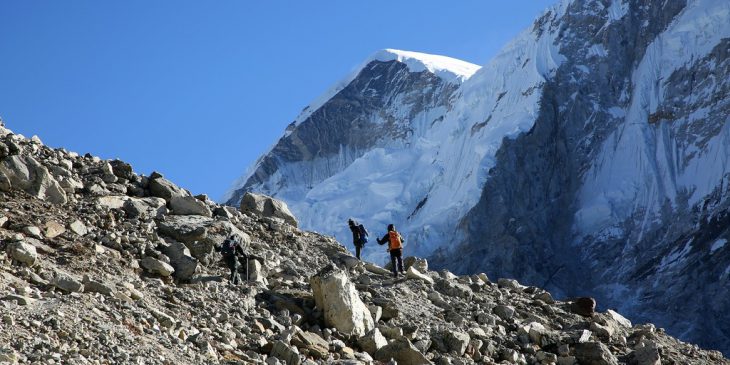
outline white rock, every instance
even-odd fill
[[[175,270],[171,265],[156,259],[152,257],[147,256],[140,261],[140,266],[149,272],[155,274],[162,276],[169,276],[173,274]]]
[[[421,280],[430,284],[434,284],[434,280],[430,276],[420,273],[414,266],[410,266],[412,267],[409,267],[406,273],[406,277],[413,279]]]
[[[87,228],[81,221],[77,220],[69,224],[69,228],[75,233],[80,236],[84,236],[88,233],[88,229]]]
[[[11,257],[16,260],[29,266],[34,265],[38,257],[36,249],[34,246],[24,242],[14,242],[9,245],[8,248]]]
[[[355,287],[350,281],[346,273],[330,265],[309,280],[312,288],[317,307],[323,311],[325,325],[336,328],[339,332],[362,336],[375,327],[372,316],[366,305],[362,302]]]
[[[606,312],[613,320],[617,322],[621,325],[626,328],[632,328],[632,322],[620,314],[610,309]]]

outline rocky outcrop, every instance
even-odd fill
[[[40,199],[43,199],[56,204],[63,204],[67,202],[67,198],[66,193],[53,176],[49,173],[48,169],[32,157],[19,155],[15,155],[6,157],[0,161],[0,190],[8,191],[13,188],[22,190]]]
[[[115,173],[114,166],[124,165],[37,145],[35,153],[26,140],[19,140],[19,150],[50,166],[53,159],[63,155],[72,162],[73,177],[88,187],[73,193],[66,204],[53,204],[15,188],[0,194],[0,319],[0,358],[21,363],[135,363],[164,364],[237,363],[251,364],[316,363],[370,364],[395,360],[398,364],[511,363],[528,364],[631,363],[730,364],[721,354],[678,341],[652,325],[634,325],[616,311],[595,311],[589,318],[571,312],[571,302],[556,300],[544,290],[504,278],[493,284],[484,274],[457,275],[445,270],[433,272],[424,261],[409,258],[409,269],[418,270],[419,277],[393,279],[389,271],[375,264],[358,261],[334,238],[296,229],[285,223],[273,224],[272,218],[225,209],[198,197],[215,211],[226,211],[212,218],[195,215],[170,215],[164,210],[138,215],[125,208],[131,199],[150,199],[147,178],[129,174],[126,167]],[[245,246],[253,279],[234,286],[214,247],[229,235],[238,236]],[[31,266],[15,251],[36,251]],[[201,248],[199,260],[192,248]]]

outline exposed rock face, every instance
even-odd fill
[[[298,226],[297,220],[291,212],[286,204],[282,201],[274,199],[268,196],[251,193],[246,193],[240,202],[240,208],[242,212],[251,212],[266,217],[280,218],[294,227]]]
[[[316,304],[324,313],[325,324],[345,333],[362,336],[374,328],[372,317],[367,307],[361,300],[354,285],[350,282],[347,273],[330,266],[319,273],[310,280]]]
[[[20,189],[38,198],[43,199],[56,204],[63,204],[67,202],[67,197],[65,192],[54,178],[48,171],[48,169],[32,157],[17,155],[4,158],[0,163],[0,186],[3,190],[8,191],[13,188]]]
[[[371,227],[397,222],[409,253],[427,257],[434,268],[450,268],[464,274],[483,271],[493,277],[515,277],[525,284],[551,288],[559,298],[588,295],[621,310],[636,321],[654,321],[687,339],[730,352],[730,301],[724,299],[706,309],[707,298],[730,298],[729,231],[730,128],[728,123],[730,82],[730,4],[715,0],[639,1],[565,0],[547,11],[485,66],[461,83],[450,83],[427,69],[409,70],[409,60],[371,60],[335,94],[308,109],[236,187],[231,205],[246,191],[261,192],[286,201],[305,228],[330,234],[347,243],[349,233],[343,223],[352,214]],[[384,252],[366,247],[364,257],[380,262],[386,258]]]

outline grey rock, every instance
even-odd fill
[[[455,331],[448,331],[443,334],[444,343],[447,347],[449,352],[455,353],[456,355],[461,356],[465,353],[470,340],[470,336],[468,334]]]
[[[169,202],[172,210],[172,213],[178,215],[196,215],[208,217],[212,217],[212,212],[205,203],[191,196],[173,196]]]
[[[329,354],[329,345],[326,340],[314,333],[305,331],[296,331],[291,340],[291,344],[301,349],[306,349],[309,354],[319,359],[326,359]]]
[[[493,309],[493,313],[503,320],[506,321],[510,320],[514,315],[515,314],[515,310],[513,307],[509,306],[502,305],[498,305]]]
[[[38,258],[38,254],[36,248],[32,245],[25,242],[19,241],[21,242],[15,242],[8,245],[8,250],[11,257],[16,260],[26,265],[31,266],[35,264]]]
[[[301,362],[300,356],[296,349],[297,348],[292,347],[281,341],[276,341],[273,346],[270,355],[283,361],[288,365],[299,365]]]
[[[149,185],[148,187],[152,196],[158,197],[163,199],[169,203],[173,197],[184,197],[189,195],[187,192],[180,188],[176,185],[163,177],[158,177],[149,181]]]
[[[250,212],[265,217],[272,217],[282,219],[289,224],[295,227],[298,227],[298,222],[285,203],[265,195],[251,193],[249,192],[244,195],[240,203],[240,208],[242,212]]]
[[[602,343],[598,342],[587,342],[585,343],[579,343],[575,345],[575,357],[580,364],[591,365],[617,365],[618,361],[614,354]]]
[[[87,228],[81,221],[77,220],[76,220],[70,224],[69,227],[71,231],[80,236],[84,236],[88,233],[88,229]]]
[[[100,293],[104,295],[110,296],[114,293],[114,289],[110,286],[102,282],[90,279],[88,276],[84,276],[83,281],[84,292],[91,292]]]
[[[57,288],[70,293],[77,292],[81,292],[84,290],[84,286],[82,282],[76,279],[71,276],[66,274],[59,273],[52,279],[51,284]]]
[[[0,188],[4,188],[6,191],[10,188],[20,189],[33,196],[57,204],[65,204],[68,200],[66,193],[55,179],[49,172],[48,169],[32,157],[28,156],[15,155],[4,158],[0,163],[0,176],[5,177],[1,179]]]
[[[652,345],[640,347],[634,350],[631,354],[632,360],[632,364],[639,365],[661,365],[662,359],[660,354],[657,348],[654,344],[650,344]]]
[[[156,259],[152,257],[147,256],[142,259],[139,263],[140,266],[150,273],[159,275],[164,277],[172,275],[176,271],[171,265]]]
[[[388,344],[386,338],[379,332],[378,328],[374,328],[364,336],[358,339],[358,344],[362,350],[370,354],[374,354],[378,350]]]
[[[34,238],[41,239],[43,238],[43,235],[39,227],[35,226],[27,226],[23,228],[23,233]]]
[[[373,355],[373,358],[378,361],[387,362],[393,359],[400,365],[417,365],[432,364],[420,351],[418,351],[406,337],[399,337],[385,346],[376,351]]]
[[[192,279],[198,266],[198,260],[191,256],[190,251],[184,244],[177,242],[173,242],[167,245],[166,245],[160,249],[164,254],[170,258],[170,263],[174,270],[174,276],[179,279],[185,281]]]
[[[161,198],[152,197],[142,198],[131,198],[131,197],[125,201],[122,207],[125,212],[131,217],[141,217],[160,218],[168,213],[165,200]]]
[[[420,280],[427,283],[432,284],[434,283],[434,279],[429,276],[418,271],[415,267],[416,266],[412,266],[408,268],[406,273],[406,277],[413,279]]]
[[[31,298],[24,296],[13,294],[8,294],[2,298],[2,300],[9,301],[13,301],[17,303],[18,305],[25,306],[34,304],[36,301],[36,299]],[[12,321],[12,317],[9,317],[11,322]],[[1,357],[0,361],[2,361]]]

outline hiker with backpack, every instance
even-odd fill
[[[220,247],[216,247],[216,251],[220,251],[226,264],[231,271],[230,278],[230,282],[236,286],[240,281],[239,272],[238,274],[239,262],[238,258],[240,254],[246,259],[246,255],[241,246],[239,238],[234,235],[230,235],[223,243]]]
[[[399,271],[402,275],[404,273],[402,257],[403,243],[405,241],[399,233],[395,229],[394,224],[389,224],[387,228],[388,232],[381,238],[377,239],[378,244],[381,245],[388,243],[388,247],[387,251],[390,253],[393,276],[397,278]]]
[[[353,235],[353,244],[356,250],[356,256],[358,260],[361,258],[361,251],[364,246],[368,241],[369,233],[362,224],[358,224],[352,219],[348,220],[349,227]]]

